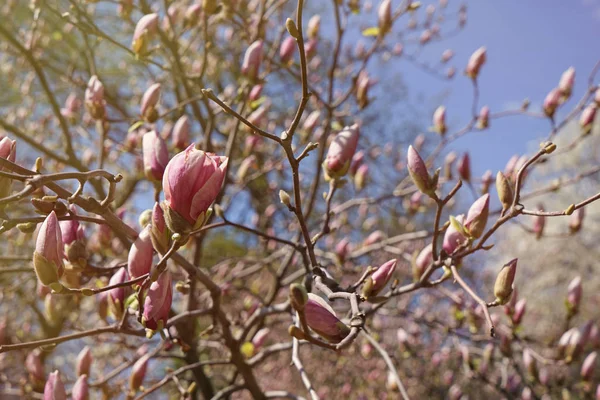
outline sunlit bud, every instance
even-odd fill
[[[581,352],[583,346],[582,341],[581,333],[575,328],[573,328],[570,335],[569,335],[567,344],[565,350],[565,361],[570,362],[574,359],[578,357]]]
[[[464,153],[462,157],[459,160],[457,166],[457,171],[461,179],[464,181],[470,182],[471,178],[471,173],[470,158],[469,153]]]
[[[128,272],[132,279],[134,279],[150,272],[153,258],[153,251],[154,251],[151,238],[151,230],[150,226],[146,226],[141,232],[132,245],[128,257]]]
[[[503,212],[507,210],[511,205],[513,200],[513,196],[511,184],[503,173],[499,171],[496,177],[496,188],[498,195],[500,201],[503,207]]]
[[[188,115],[182,115],[177,121],[174,126],[172,133],[172,141],[173,145],[176,149],[181,150],[185,149],[190,143],[190,123]]]
[[[86,375],[90,376],[90,371],[93,358],[90,348],[86,345],[77,356],[76,365],[76,376]]]
[[[104,97],[104,87],[96,75],[93,75],[90,79],[87,87],[85,93],[85,105],[90,115],[94,119],[102,119],[105,114],[105,107],[106,103]]]
[[[437,182],[434,181],[429,174],[426,164],[417,151],[411,146],[409,146],[407,157],[407,166],[410,175],[417,188],[423,193],[431,197],[435,196],[435,191],[437,187]]]
[[[575,71],[574,67],[569,67],[566,71],[565,70],[561,76],[558,87],[563,97],[563,102],[570,97],[574,85],[575,77]]]
[[[152,123],[158,119],[158,115],[157,106],[160,99],[161,91],[161,86],[159,83],[155,83],[148,88],[144,93],[142,97],[140,110],[140,114],[147,122]]]
[[[577,330],[576,328],[572,328],[563,333],[560,338],[557,344],[559,352],[560,357],[564,357],[565,351],[570,341],[570,339],[574,332],[578,331]]]
[[[142,383],[145,377],[147,369],[147,365],[149,360],[150,355],[144,355],[133,365],[130,377],[129,378],[129,388],[134,391],[138,390]]]
[[[443,241],[443,248],[446,253],[450,255],[460,246],[464,243],[467,239],[462,232],[458,229],[457,224],[461,227],[464,222],[464,216],[462,214],[454,218],[455,222],[450,224],[445,233]]]
[[[591,380],[596,364],[597,354],[596,350],[587,356],[584,361],[581,368],[580,373],[582,380],[587,381]]]
[[[505,304],[509,301],[513,291],[513,284],[516,272],[518,259],[513,259],[508,263],[503,266],[496,279],[494,287],[494,295],[497,301],[501,304]]]
[[[362,294],[365,298],[376,296],[387,284],[391,279],[396,268],[397,262],[396,258],[388,261],[379,267],[372,275],[367,278],[363,287]]]
[[[318,122],[320,117],[321,112],[318,110],[313,110],[308,116],[305,120],[303,124],[303,129],[309,133],[313,133],[312,132],[317,125]]]
[[[292,59],[295,53],[296,49],[296,41],[293,37],[289,36],[282,41],[280,48],[279,53],[282,64],[288,64]]]
[[[354,176],[354,184],[357,191],[359,191],[363,189],[366,183],[368,178],[369,166],[368,164],[361,164],[358,168]]]
[[[72,389],[72,400],[89,400],[89,386],[87,380],[87,375],[84,374],[79,376]]]
[[[308,295],[305,286],[301,284],[295,283],[290,285],[290,291],[289,295],[291,304],[294,309],[301,312],[304,308],[308,300]]]
[[[363,243],[364,246],[369,246],[373,244],[377,243],[385,239],[386,236],[384,232],[380,230],[375,230],[377,231],[372,232],[365,240]]]
[[[531,353],[531,351],[527,348],[525,348],[523,352],[523,364],[529,376],[535,379],[537,376],[537,362]]]
[[[461,389],[457,384],[453,384],[450,388],[448,392],[448,399],[451,400],[459,400],[463,397],[463,393]]]
[[[148,45],[153,36],[158,30],[159,17],[156,13],[152,13],[143,16],[138,22],[134,31],[132,42],[132,50],[137,55],[142,55],[148,52]]]
[[[478,115],[477,125],[479,129],[484,129],[489,127],[489,120],[490,110],[488,106],[486,105],[481,108],[479,116]]]
[[[154,248],[162,254],[168,250],[170,235],[170,233],[166,225],[164,217],[164,212],[160,206],[158,202],[154,204],[151,214],[151,226],[150,224],[151,240]],[[141,227],[145,229],[145,226]]]
[[[493,175],[491,170],[486,170],[486,172],[482,175],[481,180],[481,193],[484,194],[488,193],[490,187],[493,182]]]
[[[413,264],[413,277],[414,281],[418,281],[421,277],[425,271],[430,265],[433,261],[433,255],[432,250],[433,252],[432,244],[429,244],[420,251]]]
[[[67,400],[66,390],[60,376],[59,372],[57,370],[50,374],[46,382],[44,389],[44,400]]]
[[[359,73],[357,78],[356,85],[356,95],[358,104],[361,109],[367,106],[369,101],[368,94],[368,90],[371,84],[371,82],[368,73],[364,70]]]
[[[452,179],[453,174],[452,173],[452,169],[453,165],[457,158],[457,154],[453,151],[449,153],[445,156],[444,163],[444,168],[443,166],[444,173],[444,177],[449,180]]]
[[[129,287],[118,287],[109,290],[107,297],[109,307],[116,320],[120,318],[124,312],[125,300],[129,294]],[[108,285],[111,286],[123,283],[129,280],[129,276],[125,268],[120,268],[111,278]]]
[[[312,39],[317,37],[319,34],[321,18],[320,15],[315,15],[310,18],[310,19],[308,23],[308,27],[307,32],[308,38]]]
[[[581,302],[582,294],[582,284],[581,277],[577,276],[570,282],[568,287],[567,302],[567,307],[569,311],[572,315],[577,314]]]
[[[526,306],[527,302],[526,299],[522,298],[523,299],[518,300],[515,305],[514,308],[514,312],[512,316],[512,321],[515,326],[520,324],[524,315],[526,310]],[[516,290],[514,294],[513,292],[513,296],[516,296]]]
[[[545,99],[543,103],[543,108],[544,112],[548,117],[552,118],[556,110],[560,103],[561,95],[561,91],[557,88],[553,88],[548,94]]]
[[[165,168],[169,161],[169,157],[166,144],[156,131],[152,130],[144,134],[142,138],[142,142],[144,170],[147,179],[153,182],[161,182]]]
[[[570,217],[569,225],[569,229],[572,234],[575,233],[579,232],[581,230],[582,224],[584,217],[585,212],[583,207],[576,209]]]
[[[249,94],[248,99],[251,102],[258,100],[260,98],[264,86],[262,84],[258,84],[253,86]]]
[[[158,278],[156,281],[151,284],[144,301],[144,310],[142,318],[142,322],[146,328],[153,330],[159,330],[163,329],[168,319],[171,308],[173,291],[172,293],[172,279],[169,271],[164,271]]]
[[[428,29],[425,29],[420,36],[419,40],[421,45],[423,45],[427,43],[431,40],[432,36],[432,32]]]
[[[286,191],[282,190],[280,190],[279,193],[280,202],[289,208],[291,207],[291,200],[290,196]]]
[[[453,65],[446,70],[446,76],[448,79],[452,79],[456,74],[456,69]]]
[[[255,349],[257,349],[263,346],[266,341],[267,337],[270,332],[270,328],[263,328],[258,331],[257,332],[252,339],[252,344],[254,345]]]
[[[532,218],[534,218],[533,227],[532,229],[536,236],[536,239],[540,239],[543,235],[545,226],[545,220],[546,218],[542,215],[537,215]],[[542,204],[538,204],[537,209],[537,211],[542,212],[544,211],[544,208]]]
[[[591,103],[584,109],[581,115],[579,123],[583,134],[585,135],[590,133],[592,129],[596,113],[597,107],[596,103]]]
[[[312,293],[308,293],[308,300],[304,307],[304,312],[307,325],[320,336],[333,343],[338,343],[348,335],[350,331],[350,328],[338,319],[334,311],[324,299]]]
[[[480,70],[486,61],[486,47],[481,47],[475,51],[471,56],[469,60],[465,71],[466,75],[474,79],[478,77]]]
[[[358,125],[356,124],[349,127],[346,127],[340,132],[336,136],[330,144],[327,155],[323,164],[324,172],[329,179],[342,177],[347,173],[356,150],[360,134]]]
[[[451,60],[454,55],[454,52],[450,49],[446,49],[442,54],[441,59],[442,63],[446,63]]]
[[[478,238],[482,235],[484,230],[487,223],[489,212],[489,194],[485,194],[474,202],[470,208],[467,215],[466,220],[464,225],[470,235],[474,238]]]
[[[39,230],[33,257],[34,268],[39,280],[45,285],[49,286],[54,283],[58,283],[58,279],[62,276],[64,271],[62,234],[58,220],[53,210],[46,218]]]
[[[254,80],[258,78],[259,71],[263,56],[263,44],[262,40],[257,40],[250,45],[246,51],[244,57],[241,69],[242,74],[248,77],[249,79]]]
[[[446,132],[447,128],[446,123],[446,110],[445,106],[439,106],[435,111],[433,115],[433,130],[438,133],[442,135]]]
[[[187,149],[173,157],[166,167],[162,183],[165,199],[162,205],[167,225],[173,233],[184,233],[201,227],[205,222],[209,208],[219,194],[226,172],[228,161],[227,157],[218,156],[198,150],[191,144]]]
[[[31,380],[39,382],[40,380],[43,384],[45,378],[44,367],[40,357],[40,352],[36,350],[29,352],[25,360],[25,368],[30,376]]]
[[[392,25],[392,19],[391,0],[382,0],[379,6],[378,11],[378,25],[381,37],[383,36],[391,29]]]

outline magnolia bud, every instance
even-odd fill
[[[304,313],[307,325],[318,334],[330,342],[337,343],[346,337],[350,332],[350,328],[338,319],[334,311],[324,299],[312,293],[308,293],[308,300],[304,307]]]
[[[523,352],[523,364],[525,368],[525,369],[531,378],[536,379],[538,375],[537,364],[537,362],[531,353],[531,351],[527,348],[525,348]]]
[[[579,123],[582,131],[582,134],[585,135],[589,134],[591,132],[596,113],[597,107],[596,103],[591,103],[584,109],[580,117]]]
[[[308,23],[308,28],[307,30],[308,38],[312,39],[317,37],[319,35],[320,25],[321,18],[320,15],[315,15],[310,18],[310,19]]]
[[[577,314],[581,300],[582,296],[582,286],[581,277],[577,276],[570,282],[568,288],[567,301],[566,305],[568,310],[571,315]]]
[[[87,86],[85,93],[85,105],[91,117],[95,119],[102,119],[105,114],[105,105],[106,103],[104,97],[104,87],[102,83],[95,74],[90,79]]]
[[[329,147],[327,155],[323,163],[324,171],[328,179],[343,177],[347,172],[349,168],[357,147],[360,134],[358,124],[353,125],[345,128],[335,136]]]
[[[504,174],[500,170],[496,177],[496,188],[498,195],[500,201],[503,207],[503,213],[509,209],[512,204],[513,198],[512,188],[510,183]]]
[[[285,38],[281,44],[279,54],[281,60],[283,64],[287,64],[291,61],[294,54],[296,50],[296,41],[293,37],[289,36]]]
[[[289,208],[292,208],[290,195],[285,191],[284,190],[280,190],[279,192],[279,196],[280,202]]]
[[[454,52],[450,49],[446,49],[442,54],[441,59],[442,63],[446,63],[451,60],[454,55]]]
[[[501,304],[505,304],[509,301],[513,291],[513,284],[516,272],[517,264],[518,259],[513,259],[508,263],[503,266],[496,279],[494,287],[494,294],[497,301]]]
[[[433,115],[433,130],[441,135],[445,134],[447,130],[446,121],[445,123],[446,117],[446,110],[445,106],[439,106],[435,111]]]
[[[159,17],[156,13],[152,13],[143,16],[138,22],[134,31],[132,42],[132,46],[133,52],[137,55],[143,54],[147,53],[148,49],[148,44],[152,37],[158,30]]]
[[[361,164],[358,168],[354,176],[354,184],[357,191],[359,191],[363,189],[365,185],[368,178],[369,166],[368,164]]]
[[[536,215],[535,217],[534,215],[533,231],[536,235],[536,239],[540,239],[543,235],[544,230],[545,226],[545,217],[542,215]],[[537,209],[537,211],[542,212],[544,211],[544,208],[542,204],[538,204]]]
[[[128,257],[128,272],[132,279],[134,279],[150,272],[152,264],[153,254],[154,249],[152,244],[150,226],[146,226],[139,235],[132,245]]]
[[[93,358],[90,348],[86,345],[77,356],[76,367],[76,375],[79,376],[85,375],[89,376],[90,374],[91,365]]]
[[[553,88],[548,94],[545,99],[543,103],[543,108],[544,112],[549,118],[553,117],[556,110],[560,103],[561,95],[561,91],[557,88]]]
[[[597,356],[597,352],[595,351],[587,356],[584,361],[581,368],[580,373],[582,380],[586,381],[590,381],[593,375],[596,363]]]
[[[386,285],[391,279],[396,268],[397,262],[396,258],[388,261],[382,265],[370,276],[366,280],[362,290],[362,295],[366,298],[372,297],[377,295]]]
[[[107,304],[115,318],[119,320],[122,316],[125,309],[125,301],[130,292],[129,287],[117,287],[109,290],[107,293]],[[116,272],[115,272],[109,281],[109,286],[112,286],[123,283],[129,280],[129,276],[125,268],[121,268]]]
[[[144,171],[147,179],[153,182],[161,182],[165,168],[169,161],[169,157],[166,144],[156,131],[152,130],[144,134],[142,138]]]
[[[464,215],[462,214],[454,218],[450,216],[451,224],[447,229],[444,236],[443,243],[443,248],[445,252],[449,255],[453,254],[456,249],[460,246],[463,245],[466,240],[464,228],[463,224],[464,220]]]
[[[481,47],[474,52],[471,56],[469,60],[465,71],[466,75],[473,79],[477,78],[481,68],[486,61],[486,47]]]
[[[33,258],[34,268],[39,280],[45,285],[49,286],[54,283],[58,283],[58,279],[62,276],[64,271],[62,234],[58,220],[53,210],[46,218],[40,228],[36,242]]]
[[[524,298],[517,301],[514,307],[514,312],[511,318],[514,325],[516,326],[520,324],[524,315],[525,314],[527,301]],[[512,293],[514,294],[512,295],[516,297],[516,293]]]
[[[575,75],[575,71],[574,67],[569,67],[566,71],[565,70],[561,76],[558,87],[563,98],[563,101],[567,100],[570,96],[572,92],[572,89],[574,85]]]
[[[383,36],[391,29],[393,20],[392,19],[391,0],[382,0],[379,6],[378,11],[378,25],[381,37]]]
[[[413,277],[414,281],[420,281],[421,277],[425,271],[430,265],[433,261],[433,247],[431,243],[424,248],[420,252],[413,263]]]
[[[250,45],[246,51],[241,69],[242,74],[243,74],[252,80],[256,80],[258,77],[260,66],[262,62],[263,54],[263,44],[262,40],[257,40]]]
[[[426,164],[417,151],[411,146],[409,146],[407,157],[407,166],[410,175],[417,188],[423,193],[431,197],[434,197],[437,186],[433,181],[429,174]]]
[[[74,385],[72,389],[72,400],[89,400],[89,386],[87,380],[87,375],[80,375]]]
[[[190,143],[190,123],[188,115],[182,115],[177,121],[174,126],[172,133],[172,140],[173,146],[177,149],[182,150],[186,148]]]
[[[484,129],[489,127],[489,120],[490,110],[488,106],[486,105],[487,106],[483,106],[478,117],[477,125],[479,129]]]
[[[151,123],[155,122],[158,118],[158,112],[156,108],[160,99],[161,91],[161,86],[159,83],[155,83],[148,88],[145,92],[142,97],[140,110],[140,114],[147,122]]]
[[[294,309],[298,311],[302,311],[305,305],[308,300],[308,295],[305,287],[302,284],[294,283],[290,285],[290,291],[289,295],[291,304]]]
[[[151,223],[150,227],[151,233],[151,240],[154,248],[162,254],[164,254],[168,250],[169,246],[170,236],[170,232],[166,225],[166,222],[164,216],[164,212],[158,203],[155,204],[151,212]]]
[[[478,238],[482,235],[484,230],[487,223],[489,212],[489,194],[485,194],[473,203],[468,212],[465,223],[464,225],[470,235],[474,238]]]
[[[257,349],[263,346],[267,338],[268,333],[269,335],[270,329],[268,328],[263,328],[256,332],[256,333],[252,339],[252,345],[253,343],[255,349]]]
[[[582,224],[585,212],[583,207],[576,209],[570,217],[569,225],[569,229],[571,233],[571,234],[579,232],[582,226]]]
[[[470,183],[471,177],[470,157],[468,153],[464,153],[462,157],[459,160],[457,166],[457,170],[459,175],[461,179]]]
[[[67,400],[67,396],[66,391],[58,370],[57,370],[50,374],[44,388],[44,400]]]
[[[142,383],[144,379],[146,374],[148,361],[149,359],[149,355],[144,355],[133,365],[131,373],[129,380],[129,386],[132,391],[138,390]]]
[[[457,157],[456,153],[452,151],[445,156],[443,169],[444,171],[444,177],[449,180],[453,179],[452,178],[452,167],[454,162],[456,161]]]
[[[489,188],[491,185],[493,181],[493,177],[492,172],[491,170],[486,170],[484,174],[482,175],[481,180],[481,192],[482,194],[486,194],[489,192]]]

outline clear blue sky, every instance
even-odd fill
[[[447,41],[427,45],[423,54],[434,61],[446,47],[452,48],[456,54],[451,64],[456,65],[458,73],[454,80],[443,83],[414,68],[408,63],[402,63],[404,79],[408,84],[411,95],[421,92],[431,99],[444,88],[449,90],[449,96],[444,102],[448,109],[448,120],[451,130],[464,126],[469,117],[472,95],[471,82],[462,73],[470,54],[480,46],[487,46],[488,60],[482,71],[479,79],[481,92],[480,105],[489,104],[492,113],[518,106],[525,97],[531,100],[531,110],[539,111],[542,102],[547,93],[556,86],[563,71],[573,65],[576,69],[576,81],[573,96],[563,109],[570,109],[585,91],[589,74],[594,65],[600,58],[598,39],[600,35],[600,0],[468,0],[468,22],[462,33]],[[531,151],[531,139],[544,138],[549,131],[549,123],[545,120],[535,120],[519,116],[493,121],[490,130],[469,134],[452,147],[458,149],[471,148],[474,172],[480,173],[489,168],[495,170],[502,169],[511,154]],[[449,9],[455,10],[459,3],[454,0],[449,0]]]

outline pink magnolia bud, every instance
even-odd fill
[[[393,20],[392,19],[391,0],[382,0],[379,6],[378,11],[378,25],[381,37],[384,35],[391,29]]]
[[[574,359],[578,357],[582,350],[583,346],[582,338],[581,334],[577,328],[573,328],[570,335],[568,336],[568,340],[567,344],[565,348],[565,361],[570,362]]]
[[[308,23],[307,34],[310,39],[316,38],[319,34],[321,17],[318,14],[311,17]]]
[[[424,134],[420,134],[416,136],[414,141],[413,144],[414,148],[418,151],[421,151],[426,141],[426,138]]]
[[[526,306],[527,302],[526,299],[522,298],[523,299],[518,300],[515,305],[514,308],[514,312],[512,316],[512,321],[515,326],[519,325],[521,322],[526,310]],[[512,295],[516,297],[516,291]]]
[[[486,47],[481,47],[475,51],[471,56],[469,60],[465,71],[466,75],[474,79],[478,77],[480,70],[486,61]]]
[[[431,40],[432,36],[432,32],[430,30],[426,29],[427,30],[424,30],[420,36],[419,40],[421,45],[423,45],[427,43]]]
[[[349,127],[346,127],[340,132],[336,136],[330,145],[323,166],[326,177],[330,179],[343,177],[347,173],[356,150],[360,134],[358,125],[355,124]]]
[[[92,362],[93,358],[90,348],[86,345],[77,356],[76,365],[76,375],[79,376],[85,375],[89,376]]]
[[[560,103],[561,93],[558,88],[553,88],[547,95],[543,103],[543,108],[544,112],[548,117],[552,118],[556,110]]]
[[[410,175],[417,188],[423,193],[431,197],[435,196],[435,191],[437,187],[437,179],[432,179],[428,172],[426,164],[417,151],[411,146],[409,146],[407,157],[407,167]]]
[[[597,106],[595,103],[591,103],[584,109],[581,115],[579,123],[583,134],[588,134],[591,132],[596,114]]]
[[[447,131],[446,120],[446,106],[439,106],[435,111],[433,115],[433,130],[438,133],[442,135]]]
[[[478,121],[477,124],[479,129],[484,129],[489,127],[489,122],[490,110],[488,106],[486,105],[487,106],[483,106],[478,117]]]
[[[163,208],[167,225],[174,233],[182,233],[193,229],[197,229],[203,225],[210,205],[214,202],[219,193],[226,174],[228,159],[198,150],[191,144],[187,149],[173,157],[167,166],[163,178],[163,189],[165,197]]]
[[[147,369],[147,365],[149,360],[150,355],[144,355],[133,365],[130,377],[129,378],[129,385],[130,389],[134,391],[138,390],[142,383],[145,377]]]
[[[289,36],[283,40],[281,44],[279,54],[281,60],[283,64],[288,64],[292,59],[295,53],[296,49],[296,41],[293,37]]]
[[[471,173],[470,158],[469,153],[464,153],[462,157],[459,160],[457,166],[457,170],[459,175],[461,179],[465,181],[470,182],[471,178]]]
[[[57,370],[50,374],[46,382],[44,389],[44,400],[67,400],[66,390],[60,376],[59,372]]]
[[[252,344],[254,345],[255,349],[258,349],[263,346],[266,340],[269,333],[270,333],[270,329],[268,328],[263,328],[258,331],[257,331],[252,340]]]
[[[146,226],[141,232],[132,245],[128,257],[128,272],[132,279],[134,279],[150,272],[152,264],[154,251],[152,243],[150,226]]]
[[[484,195],[485,194],[489,192],[489,188],[494,181],[493,179],[493,175],[491,170],[488,170],[482,175],[481,180],[481,191]]]
[[[356,152],[352,158],[351,166],[349,171],[351,175],[355,175],[358,169],[363,163],[363,161],[365,157],[364,151],[360,151]]]
[[[368,94],[368,90],[371,85],[371,81],[367,72],[364,70],[359,73],[357,78],[356,85],[356,95],[358,104],[360,109],[361,109],[367,106],[369,102]]]
[[[425,271],[430,265],[433,261],[433,249],[432,244],[428,244],[425,248],[422,249],[416,258],[413,267],[413,279],[416,281],[420,280],[421,277]]]
[[[363,244],[365,246],[369,246],[373,244],[377,243],[385,239],[386,236],[384,232],[380,230],[375,230],[377,231],[372,232],[365,240]]]
[[[392,51],[392,52],[395,56],[400,57],[403,53],[403,45],[400,43],[396,43],[393,48]]]
[[[597,354],[596,350],[587,356],[584,361],[581,368],[580,372],[581,378],[585,381],[590,381],[593,375],[596,364]]]
[[[583,207],[577,209],[571,214],[569,224],[569,229],[572,234],[580,231],[582,226],[582,224],[584,217],[585,212]]]
[[[165,270],[158,278],[158,280],[152,283],[146,295],[144,303],[144,311],[142,321],[145,327],[152,330],[162,330],[164,327],[168,319],[172,301],[172,280],[170,272]]]
[[[313,110],[308,116],[305,120],[303,124],[303,129],[309,133],[313,133],[312,132],[317,125],[318,122],[321,114],[320,110]]]
[[[494,296],[496,297],[496,301],[501,304],[505,304],[509,301],[513,291],[513,285],[517,267],[517,263],[518,259],[513,259],[508,263],[503,266],[496,279],[494,287]]]
[[[451,223],[447,229],[444,236],[443,243],[443,248],[446,253],[450,255],[461,245],[465,242],[467,238],[459,231],[455,225]],[[454,219],[460,224],[464,224],[464,215],[461,214]]]
[[[367,164],[361,164],[358,168],[354,176],[354,184],[357,191],[359,191],[363,189],[368,179],[369,165]]]
[[[453,384],[450,388],[448,392],[448,396],[449,400],[459,400],[463,397],[463,393],[459,385],[457,384]]]
[[[452,179],[453,174],[452,173],[452,169],[453,165],[457,158],[457,154],[453,151],[449,153],[445,156],[444,162],[444,166],[443,166],[445,178],[449,180]]]
[[[456,69],[453,65],[446,70],[446,76],[448,79],[452,79],[456,74]]]
[[[523,364],[525,368],[530,377],[535,378],[536,378],[538,374],[537,371],[537,363],[535,359],[528,348],[525,348],[523,352]]]
[[[174,126],[172,133],[172,140],[173,146],[177,149],[182,150],[186,148],[189,144],[190,140],[190,123],[188,115],[184,115],[178,119]]]
[[[575,71],[574,67],[569,67],[566,71],[565,70],[561,76],[558,87],[564,99],[565,100],[569,98],[571,94],[574,85],[575,77]]]
[[[351,329],[337,318],[334,310],[320,297],[312,293],[308,293],[308,300],[304,307],[304,311],[307,325],[320,336],[333,343],[338,343],[348,335]]]
[[[63,116],[71,120],[74,120],[78,113],[81,107],[81,102],[75,93],[70,93],[67,98],[65,102],[65,106],[60,111]]]
[[[72,400],[89,400],[89,385],[87,379],[87,375],[81,375],[77,380],[74,385],[72,389]]]
[[[95,119],[102,119],[105,114],[105,108],[106,102],[104,98],[104,87],[96,75],[93,75],[90,79],[87,87],[85,93],[85,105],[91,117]]]
[[[248,100],[251,102],[255,101],[260,98],[263,89],[263,85],[262,84],[258,84],[253,86],[249,94]]]
[[[335,248],[335,253],[342,263],[343,262],[350,251],[350,243],[348,238],[344,238],[339,242],[338,242]]]
[[[0,136],[0,158],[10,161],[14,163],[16,158],[16,141],[11,140],[7,137]],[[12,185],[12,180],[7,177],[0,177],[0,198],[8,197],[11,193]],[[0,166],[0,172],[7,169]],[[2,209],[6,206],[0,204],[0,209]]]
[[[372,275],[367,278],[363,287],[362,294],[365,298],[373,297],[377,295],[387,284],[391,279],[396,268],[397,262],[396,258],[388,261],[379,267]]]
[[[568,287],[567,302],[567,308],[571,314],[575,314],[578,312],[581,301],[582,295],[582,284],[581,277],[577,276],[570,282]]]
[[[110,289],[107,293],[108,304],[112,312],[116,319],[120,319],[124,311],[125,301],[130,292],[128,287],[124,286]],[[129,276],[127,271],[125,268],[121,268],[116,272],[115,272],[109,281],[109,286],[123,283],[129,280]]]
[[[442,63],[446,63],[451,60],[454,55],[454,52],[450,49],[446,49],[442,54],[441,59]]]
[[[468,212],[464,226],[473,238],[478,238],[482,235],[484,230],[487,223],[489,212],[489,194],[485,194],[473,203]]]
[[[160,137],[156,131],[152,130],[144,134],[142,140],[144,171],[147,179],[153,182],[161,182],[165,168],[169,161],[168,151],[165,141]]]
[[[33,263],[38,278],[44,285],[49,286],[54,283],[58,283],[58,279],[62,276],[64,271],[62,234],[58,220],[53,210],[46,218],[39,230],[33,257]]]
[[[241,69],[242,74],[246,76],[252,80],[256,80],[258,77],[260,66],[262,62],[263,54],[263,44],[262,40],[257,40],[249,46],[245,53]]]
[[[161,86],[159,83],[155,83],[148,88],[144,93],[142,97],[140,110],[140,114],[146,121],[151,123],[155,122],[158,118],[158,112],[156,108],[160,99],[161,91]]]
[[[40,353],[37,349],[27,354],[25,361],[25,368],[33,381],[40,381],[43,383],[45,378],[44,367],[40,357]]]
[[[167,228],[163,210],[158,203],[155,204],[152,210],[151,219],[151,237],[154,248],[161,253],[165,253],[168,249],[170,234],[169,230]]]
[[[543,235],[544,230],[545,226],[545,217],[542,215],[537,215],[532,218],[534,218],[533,227],[532,229],[536,236],[536,239],[540,239]],[[542,204],[538,204],[537,209],[538,211],[543,212],[544,208]]]
[[[148,44],[152,37],[158,30],[159,17],[156,13],[152,13],[143,16],[138,22],[135,28],[132,40],[132,47],[133,51],[136,55],[145,54],[148,50]]]

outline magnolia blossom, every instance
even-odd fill
[[[346,127],[340,132],[336,136],[330,145],[323,166],[327,178],[338,178],[342,177],[347,173],[358,144],[359,136],[359,128],[357,124],[355,124],[349,127]]]
[[[445,233],[443,241],[443,248],[446,253],[450,255],[462,244],[465,242],[466,238],[461,231],[458,230],[456,224],[457,223],[462,225],[464,221],[464,215],[461,214],[455,218],[456,222],[450,224]]]
[[[107,294],[108,305],[112,313],[117,320],[122,316],[124,311],[125,301],[130,292],[128,287],[118,287],[111,289],[107,292],[102,292]],[[109,286],[114,286],[114,285],[123,283],[129,280],[129,276],[127,271],[125,268],[121,268],[116,272],[115,272],[109,281]]]
[[[430,176],[424,161],[416,150],[410,145],[408,150],[407,157],[407,166],[410,176],[417,187],[421,192],[430,196],[433,196],[435,192],[437,184]]]
[[[543,108],[544,112],[548,117],[552,118],[556,110],[560,103],[561,97],[561,92],[558,88],[554,88],[549,92],[544,100],[543,104]]]
[[[591,132],[596,114],[597,108],[597,104],[593,103],[587,106],[583,111],[580,117],[579,123],[583,134],[587,134]]]
[[[85,105],[91,117],[95,119],[102,119],[105,114],[105,108],[106,102],[104,98],[104,87],[102,83],[95,74],[93,75],[88,82],[84,98]]]
[[[392,23],[392,19],[391,0],[382,0],[379,6],[378,11],[378,25],[380,32],[382,35],[386,33],[391,29]]]
[[[76,365],[76,376],[86,375],[90,375],[91,364],[93,360],[93,357],[90,348],[86,345],[77,356]]]
[[[565,100],[569,98],[571,94],[574,85],[575,77],[575,68],[572,66],[562,73],[559,83],[558,88],[562,95]]]
[[[465,181],[470,182],[471,178],[471,174],[470,159],[469,153],[464,153],[462,157],[458,160],[457,169],[459,175],[461,179]]]
[[[189,145],[190,139],[190,121],[188,115],[183,115],[178,119],[173,128],[172,135],[172,143],[175,148],[180,149],[185,149]]]
[[[487,223],[489,212],[489,204],[490,198],[489,194],[485,194],[476,200],[470,208],[467,215],[464,225],[470,235],[474,238],[478,238],[482,235],[484,230]]]
[[[417,256],[413,264],[413,279],[416,281],[420,280],[421,277],[425,271],[430,265],[433,261],[433,247],[431,243],[430,243],[421,250]]]
[[[79,376],[79,377],[73,386],[72,391],[72,400],[89,400],[89,385],[87,379],[88,379],[86,374]]]

